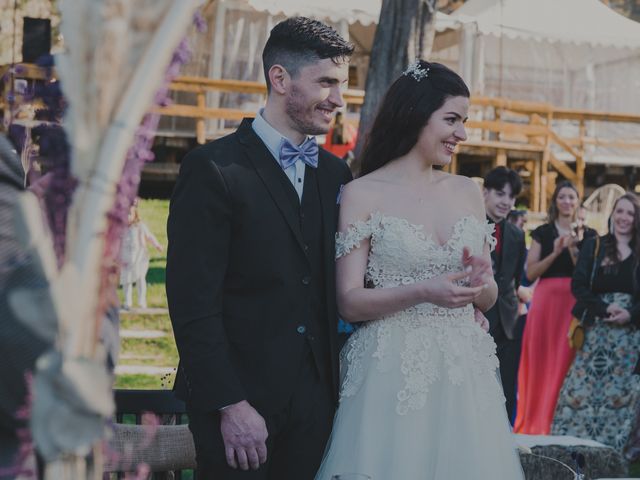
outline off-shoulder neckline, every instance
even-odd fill
[[[476,215],[472,214],[467,214],[460,217],[453,223],[450,230],[451,232],[445,241],[441,242],[434,238],[434,232],[424,233],[424,224],[417,224],[410,221],[409,219],[395,215],[384,213],[379,210],[375,210],[370,213],[366,220],[359,221],[349,226],[350,227],[358,223],[368,224],[376,220],[376,218],[398,221],[411,227],[417,232],[420,232],[427,239],[440,248],[445,248],[457,235],[459,225],[470,219],[475,220],[479,225],[483,224],[482,220],[478,219]],[[484,224],[488,224],[485,218]]]

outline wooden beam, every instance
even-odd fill
[[[177,90],[181,88],[197,87],[222,91],[245,93],[267,94],[266,84],[262,82],[245,81],[226,79],[214,79],[205,77],[187,76],[179,76],[171,84],[171,88]]]
[[[570,145],[561,137],[557,135],[557,133],[551,129],[549,129],[549,134],[552,140],[563,148],[568,152],[575,158],[581,155]]]
[[[503,149],[499,149],[495,158],[495,166],[507,166],[507,155],[505,150]]]
[[[549,164],[567,179],[575,183],[578,179],[577,175],[568,165],[561,161],[551,152],[549,152]]]
[[[548,127],[540,125],[522,124],[509,123],[502,121],[490,121],[484,120],[478,121],[472,120],[468,120],[465,125],[467,129],[473,129],[475,128],[509,134],[522,134],[528,136],[534,136],[547,135]]]
[[[460,144],[461,147],[481,148],[502,149],[509,151],[543,152],[544,146],[525,143],[483,140],[468,140]]]
[[[575,120],[581,119],[612,122],[635,123],[640,123],[640,115],[633,113],[617,113],[579,109],[575,109],[557,108],[550,104],[541,102],[517,101],[496,97],[472,96],[470,100],[472,105],[483,106],[491,106],[515,111],[516,112],[525,112],[545,115],[552,112],[554,119]]]
[[[182,76],[177,78],[170,85],[170,89],[178,91],[195,92],[209,91],[209,90],[266,95],[267,91],[266,84],[259,82],[222,79],[213,79],[204,77]],[[363,104],[364,96],[364,91],[355,89],[348,89],[343,92],[343,97],[347,103],[359,105]]]
[[[205,117],[198,117],[196,120],[196,135],[197,143],[202,145],[206,142],[205,133]],[[205,97],[206,93],[200,91],[197,95],[197,107],[202,110],[206,108]]]
[[[582,137],[580,138],[564,138],[565,141],[572,146],[584,148],[583,145],[593,145],[603,147],[626,149],[640,149],[640,142],[638,141],[619,139],[603,139],[591,137]]]
[[[554,111],[554,107],[550,104],[541,102],[521,101],[511,100],[498,97],[472,96],[470,100],[472,105],[483,106],[491,106],[495,108],[500,108],[517,112],[539,113],[545,115],[550,112]]]
[[[255,117],[256,112],[252,111],[245,111],[236,109],[220,108],[203,108],[192,105],[181,105],[175,104],[163,107],[155,107],[151,109],[152,112],[161,114],[161,115],[196,118],[200,117],[205,118],[240,120],[247,117],[251,118]]]
[[[585,110],[563,109],[556,109],[554,112],[554,119],[573,120],[590,120],[610,122],[631,123],[640,123],[640,115],[632,113],[622,113],[602,112]]]

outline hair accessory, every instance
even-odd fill
[[[411,63],[403,73],[403,75],[408,76],[412,76],[418,83],[424,78],[428,78],[428,74],[430,70],[430,67],[423,68],[421,65],[419,60],[415,60],[412,64]]]

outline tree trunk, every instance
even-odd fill
[[[435,11],[435,0],[383,0],[381,10],[379,22],[376,29],[366,82],[364,103],[361,110],[355,159],[351,168],[357,173],[360,168],[359,155],[383,95],[391,84],[415,58],[424,59],[430,52],[432,43],[429,38],[434,32],[430,28]]]

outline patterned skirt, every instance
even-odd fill
[[[586,329],[585,342],[582,349],[578,351],[560,392],[552,426],[552,435],[568,435],[595,440],[613,447],[620,452],[624,450],[634,427],[640,399],[640,376],[633,374],[640,348],[640,329],[630,325],[620,326],[607,323],[598,317],[594,325]],[[631,303],[631,295],[622,293],[608,293],[601,296],[602,300],[608,304],[615,303],[627,309]]]

